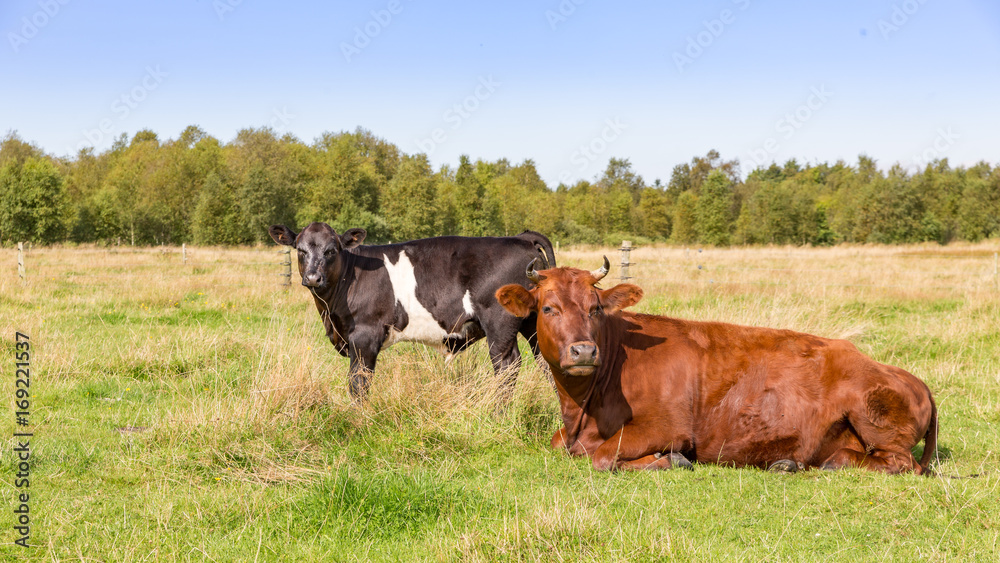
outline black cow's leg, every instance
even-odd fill
[[[501,404],[506,404],[511,398],[516,381],[521,359],[517,344],[517,329],[515,325],[511,327],[503,327],[499,330],[487,332],[486,337],[491,359],[493,364],[494,372],[498,382],[498,397]]]
[[[366,396],[370,385],[369,375],[374,371],[375,359],[374,355],[356,354],[351,354],[349,374],[349,390],[353,399],[357,401],[363,400]]]
[[[531,315],[523,319],[520,326],[519,331],[528,343],[534,356],[535,360],[539,367],[545,374],[548,381],[555,391],[555,383],[549,365],[542,355],[538,346],[536,323],[537,319],[536,314],[532,313]]]
[[[350,360],[349,377],[349,390],[352,397],[356,402],[362,400],[366,397],[370,384],[369,376],[374,372],[377,357],[380,347],[370,339],[358,339],[352,341],[349,346],[348,355]]]
[[[533,313],[522,320],[519,329],[520,334],[523,336],[528,343],[531,349],[533,354],[539,361],[543,361],[538,347],[536,322],[537,320],[536,313]]]

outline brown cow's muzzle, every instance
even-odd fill
[[[593,342],[579,341],[570,344],[567,349],[566,353],[560,366],[561,370],[567,375],[584,377],[592,375],[600,365],[599,351]]]

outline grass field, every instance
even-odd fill
[[[15,330],[31,337],[31,537],[28,551],[15,545],[11,525],[3,525],[0,557],[59,561],[492,560],[559,561],[790,561],[845,560],[997,561],[1000,557],[1000,294],[995,287],[993,243],[952,246],[721,249],[641,248],[632,252],[631,274],[647,294],[636,310],[681,317],[787,328],[851,340],[874,359],[906,368],[928,383],[939,405],[941,457],[932,466],[940,474],[975,478],[888,476],[857,470],[775,475],[756,470],[699,465],[694,472],[596,474],[587,459],[572,459],[547,447],[559,420],[556,400],[543,371],[527,356],[511,406],[497,415],[492,374],[481,343],[449,365],[430,349],[402,343],[382,354],[368,404],[352,405],[346,393],[347,364],[326,340],[308,293],[296,283],[287,291],[280,288],[274,248],[232,250],[196,248],[183,265],[179,249],[36,248],[27,254],[28,284],[18,283],[15,250],[0,249],[0,325],[4,371],[0,394],[13,407]],[[11,522],[14,505],[14,414],[2,416],[4,523]],[[602,252],[617,263],[618,250],[575,248],[556,254],[561,264],[597,268]]]

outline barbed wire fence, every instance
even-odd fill
[[[227,254],[224,259],[208,260],[209,255],[226,251],[215,249],[189,249],[183,243],[179,251],[166,247],[136,248],[123,249],[118,247],[81,249],[77,252],[91,253],[100,256],[120,255],[134,259],[117,262],[102,261],[88,265],[66,264],[47,259],[58,253],[64,253],[64,249],[33,248],[29,243],[17,243],[17,269],[19,282],[25,286],[33,279],[70,281],[75,285],[104,285],[107,280],[120,279],[127,276],[142,275],[156,268],[161,270],[154,273],[158,279],[189,279],[219,275],[222,269],[239,272],[247,281],[238,283],[220,283],[213,281],[212,286],[231,287],[258,287],[262,284],[272,283],[279,288],[291,287],[291,253],[288,247],[279,248],[239,249],[240,253],[252,255],[252,260],[234,260]],[[173,257],[179,253],[179,262]]]
[[[802,281],[734,280],[726,275],[731,272],[772,273],[809,273],[825,275],[831,278],[843,274],[843,270],[835,268],[810,268],[794,267],[784,268],[713,265],[704,249],[684,248],[686,264],[668,264],[662,261],[641,263],[632,259],[631,252],[636,249],[629,240],[623,240],[619,248],[620,256],[618,279],[619,283],[643,281],[685,285],[718,286],[726,285],[759,286],[816,286],[834,288],[913,289],[910,285],[886,283],[846,283]],[[972,261],[979,263],[980,273],[980,282],[961,285],[923,285],[920,289],[954,290],[961,291],[984,289],[983,279],[989,279],[994,290],[1000,292],[1000,253],[955,254],[935,253],[902,253],[891,254],[886,257],[909,259],[938,259]],[[656,270],[672,270],[703,274],[703,279],[678,279],[674,277],[658,276],[648,273],[654,266]],[[790,260],[800,255],[815,258],[815,255],[789,252],[785,253]],[[646,271],[633,269],[638,265],[649,267]]]
[[[96,263],[86,267],[49,260],[50,256],[66,250],[43,248],[33,249],[31,243],[17,243],[17,274],[21,285],[28,284],[32,277],[68,280],[76,285],[86,285],[126,276],[141,275],[153,268],[161,268],[155,273],[158,278],[191,279],[200,276],[218,275],[220,268],[238,272],[247,280],[239,283],[211,283],[223,287],[257,287],[271,283],[277,288],[291,287],[291,254],[289,247],[273,248],[238,249],[238,253],[250,256],[250,260],[234,259],[233,253],[215,248],[189,248],[183,243],[179,250],[167,247],[134,248],[130,247],[87,248],[78,251],[107,256],[114,255],[131,256],[139,259]],[[683,285],[718,286],[798,286],[807,285],[837,288],[905,289],[911,286],[899,283],[839,283],[833,280],[843,275],[843,270],[835,268],[775,267],[751,267],[714,264],[713,253],[700,248],[684,248],[684,264],[659,261],[636,262],[632,254],[637,248],[628,240],[622,240],[617,276],[620,282],[654,282]],[[997,253],[980,252],[975,254],[919,253],[899,252],[886,257],[917,260],[925,258],[970,261],[981,274],[977,281],[961,285],[924,285],[922,289],[952,290],[961,291],[983,289],[986,281],[996,291],[1000,291],[1000,258]],[[788,273],[812,273],[827,281],[780,281],[773,279],[744,280],[732,278],[731,273],[757,273],[765,275]],[[675,271],[699,275],[698,280],[655,275],[655,271]],[[791,259],[817,256],[804,251],[788,251],[780,254]],[[215,260],[209,259],[213,253],[222,253],[221,257]]]

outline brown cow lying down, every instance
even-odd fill
[[[602,290],[594,285],[608,272],[607,257],[603,268],[592,272],[567,267],[536,271],[532,261],[526,275],[538,285],[530,291],[519,285],[504,285],[495,294],[500,304],[517,317],[537,312],[538,347],[552,369],[565,426],[552,437],[553,448],[565,447],[572,455],[591,455],[593,466],[599,470],[691,468],[690,461],[790,471],[812,467],[831,469],[852,466],[892,473],[925,471],[937,444],[937,411],[928,387],[909,372],[868,359],[848,341],[829,339],[791,331],[684,320],[621,311],[642,299],[642,289],[629,283]],[[918,463],[910,450],[924,438],[926,445]]]

